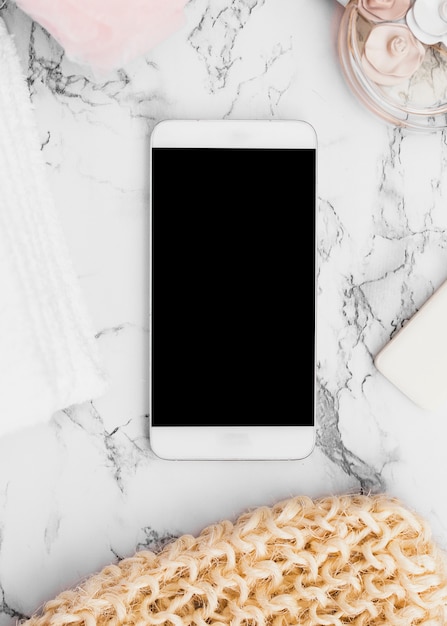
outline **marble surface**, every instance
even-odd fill
[[[73,260],[94,325],[110,385],[103,397],[48,417],[48,422],[0,438],[0,626],[10,626],[35,611],[41,603],[117,558],[126,556],[143,547],[157,548],[166,539],[187,532],[196,533],[211,522],[234,517],[247,508],[302,493],[314,497],[342,492],[385,492],[397,496],[428,519],[440,544],[447,548],[447,504],[438,492],[446,471],[447,407],[431,413],[419,409],[380,375],[372,364],[374,355],[447,276],[447,145],[445,133],[415,134],[388,126],[363,108],[345,85],[336,56],[336,38],[342,7],[333,0],[189,0],[184,27],[145,56],[104,77],[69,60],[57,43],[10,2],[3,15],[16,43],[31,92],[49,178]],[[318,370],[319,394],[316,449],[307,459],[297,462],[170,462],[157,459],[150,450],[147,434],[148,242],[148,140],[154,124],[163,118],[302,118],[313,124],[319,137],[318,246]],[[308,233],[302,231],[299,242],[306,251]],[[299,182],[296,178],[296,211],[299,220]]]

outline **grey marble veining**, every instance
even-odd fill
[[[3,14],[22,60],[36,114],[47,170],[78,276],[90,310],[111,384],[102,398],[58,413],[46,423],[0,438],[0,626],[10,626],[62,590],[109,563],[142,547],[157,548],[166,540],[185,532],[197,532],[209,523],[294,494],[316,497],[333,493],[385,491],[399,497],[429,519],[438,540],[447,547],[447,506],[439,494],[439,483],[446,471],[447,407],[429,415],[416,407],[375,370],[373,356],[447,277],[446,133],[416,134],[389,127],[362,108],[346,86],[336,57],[336,37],[341,8],[335,0],[192,0],[187,4],[185,26],[147,55],[106,76],[71,61],[53,39],[11,3]],[[148,139],[155,123],[163,118],[303,118],[315,126],[319,141],[318,203],[318,401],[317,446],[307,460],[286,463],[175,463],[158,460],[151,452],[147,436],[147,318]],[[299,228],[296,242],[306,250],[309,234]],[[291,210],[299,214],[299,177]]]

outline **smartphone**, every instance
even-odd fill
[[[150,138],[150,382],[150,444],[155,454],[163,459],[186,460],[273,460],[302,459],[312,452],[315,436],[316,258],[316,206],[317,138],[313,127],[308,122],[292,120],[168,120],[157,123]]]

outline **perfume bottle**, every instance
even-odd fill
[[[341,67],[349,87],[359,100],[370,110],[388,123],[417,131],[437,131],[447,127],[447,0],[338,0],[344,7],[338,34],[338,50]]]

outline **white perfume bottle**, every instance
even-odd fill
[[[390,124],[421,131],[436,131],[447,127],[447,0],[337,0],[345,7],[340,23],[338,39],[338,49],[341,66],[348,84],[355,95],[367,108]]]

